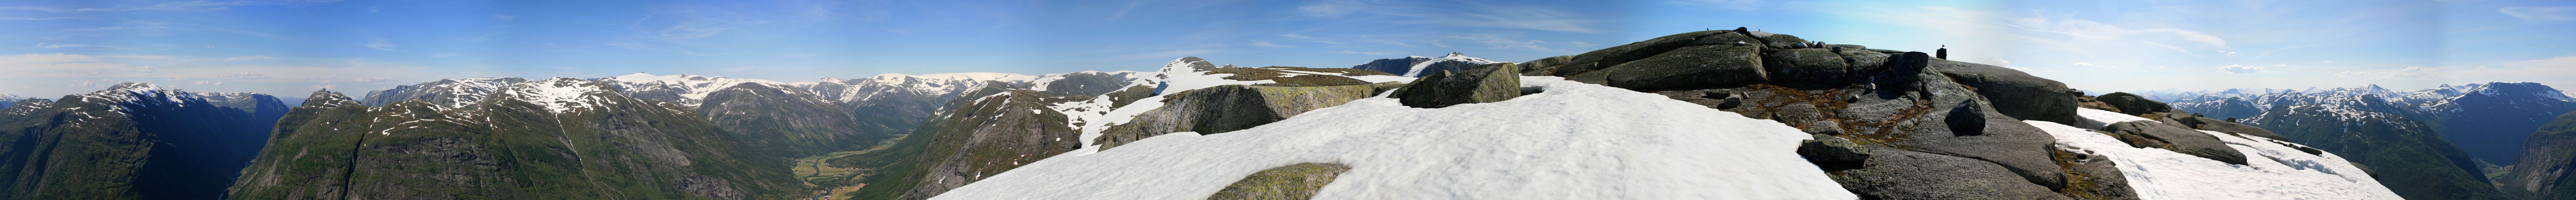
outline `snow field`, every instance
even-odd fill
[[[2024,121],[2047,132],[2057,139],[2058,148],[2104,156],[2112,160],[2130,185],[2144,199],[2401,199],[2391,191],[2341,157],[2333,154],[2312,155],[2281,144],[2286,142],[2256,137],[2242,137],[2218,132],[2200,131],[2215,136],[2248,157],[2248,165],[2235,165],[2161,149],[2131,147],[2115,138],[2083,128],[2042,121]],[[2078,124],[2096,127],[2106,124],[2147,119],[2102,110],[2079,109],[2079,113],[2086,121]]]
[[[1305,113],[1287,120],[1245,130],[1205,136],[1191,133],[1172,133],[1121,146],[1119,151],[1077,151],[1042,160],[942,194],[937,199],[1202,199],[1249,174],[1269,168],[1307,162],[1339,163],[1354,167],[1315,194],[1318,199],[1853,199],[1857,198],[1793,152],[1807,135],[1777,122],[1758,120],[1650,94],[1563,80],[1556,77],[1523,77],[1523,87],[1545,87],[1546,92],[1495,103],[1469,104],[1437,109],[1410,108],[1383,96]]]

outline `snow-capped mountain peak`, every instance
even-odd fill
[[[193,99],[201,99],[196,94],[174,89],[163,88],[153,84],[145,83],[126,82],[113,86],[108,89],[82,95],[80,96],[108,99],[122,102],[135,103],[141,103],[147,100],[159,100],[155,102],[166,102],[170,105],[185,106],[184,102]]]
[[[1501,62],[1492,61],[1480,58],[1469,57],[1459,52],[1452,52],[1445,56],[1426,61],[1414,63],[1411,67],[1408,73],[1402,74],[1403,76],[1412,77],[1418,77],[1422,76],[1424,72],[1431,70],[1432,65],[1445,62],[1460,62],[1467,63],[1468,67]]]

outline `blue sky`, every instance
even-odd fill
[[[1953,59],[2012,67],[2090,90],[2346,87],[2373,84],[2399,89],[2491,81],[2527,81],[2576,87],[2576,28],[2576,1],[1824,1],[1698,0],[1678,1],[1389,1],[1367,0],[1264,1],[994,1],[764,0],[742,1],[376,1],[354,0],[236,1],[35,1],[0,1],[0,93],[46,98],[98,90],[118,82],[147,82],[194,91],[257,92],[297,96],[322,88],[354,93],[451,77],[602,77],[634,73],[711,75],[791,81],[865,77],[883,73],[997,72],[1031,74],[1125,70],[1148,71],[1173,58],[1196,55],[1224,65],[1346,67],[1373,59],[1458,52],[1499,61],[1521,61],[1578,53],[1674,33],[1745,26],[1824,42],[1923,52],[1949,44]]]

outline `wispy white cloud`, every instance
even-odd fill
[[[165,2],[144,6],[131,6],[121,5],[116,7],[100,8],[60,8],[36,6],[24,6],[0,7],[0,10],[30,10],[47,12],[62,13],[107,12],[130,11],[216,11],[227,10],[233,6],[249,5],[255,2],[248,1],[226,1],[222,2],[199,0],[193,1],[183,1]]]
[[[2334,73],[2335,76],[2345,78],[2358,78],[2366,80],[2417,80],[2431,78],[2438,78],[2445,74],[2447,70],[2440,68],[2431,68],[2418,66],[2395,69],[2364,70],[2358,71],[2345,71]]]
[[[1355,0],[1325,0],[1306,3],[1298,7],[1299,13],[1311,17],[1334,18],[1357,18],[1344,20],[1383,21],[1436,26],[1518,29],[1588,33],[1600,33],[1588,26],[1595,21],[1549,7],[1516,5],[1498,5],[1469,2],[1431,6],[1390,4],[1386,2]]]
[[[1523,40],[1505,39],[1498,35],[1490,34],[1474,34],[1470,35],[1454,35],[1446,36],[1447,38],[1474,42],[1491,45],[1493,49],[1521,49],[1546,51],[1555,50],[1549,48],[1537,45],[1545,41],[1537,40]]]
[[[1315,37],[1292,33],[1287,34],[1282,34],[1278,37],[1285,38],[1291,40],[1310,42],[1330,44],[1343,45],[1348,43],[1328,39]]]
[[[1578,41],[1569,41],[1568,44],[1574,47],[1581,48],[1587,48],[1597,46],[1599,45]]]
[[[387,51],[397,51],[393,47],[397,46],[389,43],[387,39],[376,38],[378,39],[373,39],[371,43],[365,44],[364,46],[371,49]]]
[[[2576,7],[2509,7],[2499,9],[2499,13],[2527,20],[2546,21],[2576,20]]]
[[[2249,73],[2268,72],[2264,67],[2256,66],[2234,65],[2228,65],[2219,67],[2223,71],[2231,73],[2244,74]]]
[[[241,56],[229,57],[221,59],[227,61],[236,61],[255,60],[278,59],[274,57],[262,55],[258,55],[256,56]]]
[[[2223,39],[2203,32],[2188,30],[2165,28],[2160,28],[2156,29],[2146,29],[2143,31],[2154,32],[2161,32],[2172,33],[2179,37],[2181,37],[2185,40],[2197,42],[2217,47],[2223,48],[2227,48],[2227,42]]]
[[[1683,0],[1679,1],[1670,1],[1670,3],[1686,6],[1697,6],[1714,8],[1738,10],[1744,10],[1748,11],[1756,9],[1760,2],[1756,0]]]
[[[42,48],[53,48],[76,47],[89,47],[93,45],[85,44],[58,44],[44,43],[40,43],[35,46]]]
[[[1212,49],[1186,49],[1182,50],[1178,50],[1130,54],[1111,57],[1112,59],[1119,60],[1131,60],[1154,59],[1168,59],[1189,56],[1194,56],[1213,53],[1222,52],[1222,50]]]
[[[1300,13],[1308,16],[1319,17],[1336,17],[1346,15],[1354,12],[1360,9],[1365,9],[1369,7],[1366,2],[1362,2],[1358,0],[1326,0],[1312,2],[1298,7]]]
[[[1248,45],[1253,46],[1260,47],[1283,48],[1293,47],[1295,46],[1281,45],[1275,44],[1267,41],[1259,40],[1250,40]]]

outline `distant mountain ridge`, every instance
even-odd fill
[[[425,199],[487,198],[510,199],[774,199],[795,197],[802,187],[787,175],[787,164],[751,150],[698,114],[674,103],[639,99],[615,92],[612,83],[572,78],[548,78],[500,87],[481,100],[453,108],[423,100],[396,101],[383,107],[371,107],[330,91],[320,91],[280,123],[269,147],[251,167],[239,171],[243,176],[228,196],[249,199],[338,199],[361,198]]]
[[[1410,77],[1417,77],[1445,71],[1456,71],[1492,63],[1509,63],[1486,60],[1482,58],[1469,57],[1461,53],[1453,52],[1441,57],[1411,56],[1399,59],[1379,59],[1363,64],[1354,66],[1351,68],[1378,71]]]
[[[2513,165],[2519,158],[2520,145],[2533,129],[2548,122],[2558,114],[2576,110],[2576,97],[2569,97],[2568,93],[2539,83],[2519,82],[2494,82],[2459,85],[2443,85],[2431,88],[2397,91],[2373,85],[2345,88],[2312,88],[2300,90],[2272,89],[2232,89],[2220,91],[2174,92],[2148,92],[2150,98],[2173,102],[2175,109],[2209,114],[2221,118],[2247,118],[2281,106],[2315,106],[2358,105],[2360,99],[2378,99],[2403,110],[2356,112],[2327,111],[2341,113],[2401,115],[2408,119],[2420,120],[2437,129],[2445,140],[2455,144],[2480,160],[2501,165]],[[2245,93],[2258,90],[2264,93]]]

